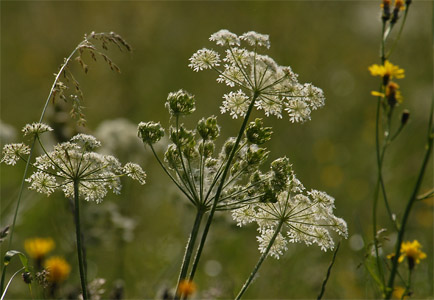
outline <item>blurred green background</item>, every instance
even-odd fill
[[[59,66],[80,41],[85,33],[107,31],[117,32],[133,46],[133,54],[122,53],[112,46],[108,54],[123,71],[120,75],[113,72],[101,61],[95,63],[88,59],[90,70],[86,76],[76,62],[71,69],[80,83],[85,96],[86,132],[94,133],[103,121],[123,118],[135,125],[142,121],[160,121],[166,127],[170,121],[164,103],[168,93],[182,88],[196,95],[197,111],[184,122],[192,126],[203,116],[218,115],[223,137],[235,135],[241,122],[220,114],[219,107],[227,88],[215,81],[216,75],[212,71],[196,73],[187,67],[189,56],[202,47],[217,47],[208,41],[209,35],[223,28],[239,34],[250,30],[270,34],[271,48],[267,53],[282,65],[290,65],[299,76],[300,82],[311,82],[325,91],[326,107],[312,113],[312,121],[293,125],[286,119],[266,118],[265,124],[274,127],[270,160],[286,155],[291,159],[298,177],[307,188],[323,190],[336,198],[336,215],[345,219],[349,226],[349,239],[343,242],[325,294],[325,298],[376,298],[378,294],[374,284],[361,265],[366,252],[362,246],[371,240],[371,210],[376,178],[374,134],[376,100],[369,92],[378,88],[379,80],[368,75],[367,66],[379,62],[380,20],[380,1],[192,1],[188,2],[118,1],[1,1],[1,121],[16,129],[2,127],[2,143],[21,141],[20,129],[27,123],[37,121]],[[125,180],[122,195],[108,197],[102,204],[88,203],[84,205],[85,230],[89,265],[89,278],[106,278],[107,296],[118,279],[124,279],[126,298],[157,298],[165,288],[171,288],[175,284],[185,244],[194,216],[191,208],[168,180],[148,150],[129,142],[122,144],[132,148],[114,149],[123,161],[136,160],[147,170],[147,184],[143,187]],[[393,209],[399,218],[411,192],[423,155],[433,80],[431,34],[432,4],[428,1],[414,1],[404,31],[391,61],[406,70],[406,79],[399,81],[405,102],[397,109],[396,120],[403,108],[410,109],[411,115],[409,123],[386,157],[384,174]],[[259,257],[254,226],[238,229],[227,215],[217,215],[198,273],[199,298],[231,298],[237,293]],[[317,247],[294,244],[280,260],[269,258],[261,269],[259,277],[246,294],[251,299],[314,298],[318,293],[332,254],[323,252]],[[66,293],[78,285],[78,269],[76,264],[73,223],[68,202],[58,193],[47,198],[25,189],[12,248],[24,251],[23,240],[37,236],[52,236],[57,246],[53,253],[65,256],[72,266],[71,276],[61,289]],[[417,203],[411,215],[405,240],[419,240],[428,256],[417,268],[414,277],[414,298],[432,298],[433,291],[433,199]],[[22,163],[15,167],[1,165],[1,226],[10,225],[24,167]],[[113,215],[117,212],[130,218],[132,231],[125,241],[120,243],[122,230]],[[9,299],[30,298],[27,287],[16,278],[8,295]],[[433,170],[431,162],[422,191],[433,186]],[[384,208],[380,206],[380,226],[390,227]],[[391,252],[395,234],[388,230],[389,243],[385,245],[385,252]],[[9,275],[20,266],[14,262],[8,270]],[[3,242],[2,255],[7,249]]]

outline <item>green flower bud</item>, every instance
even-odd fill
[[[170,168],[174,170],[181,166],[181,161],[179,157],[178,151],[176,145],[172,144],[170,145],[169,145],[164,155],[164,159]]]
[[[246,134],[247,140],[251,143],[259,145],[263,144],[271,139],[271,136],[273,132],[271,127],[263,127],[263,124],[262,119],[258,118],[253,122],[251,122],[248,126],[246,130]]]
[[[275,192],[269,185],[265,185],[264,188],[264,192],[262,196],[260,197],[259,201],[265,203],[276,203],[278,200]]]
[[[164,135],[164,130],[161,125],[160,123],[150,122],[144,123],[146,122],[140,122],[138,126],[138,136],[142,139],[145,144],[149,144],[150,145],[155,143],[159,141]]]
[[[183,90],[178,90],[180,91],[169,93],[169,94],[165,105],[168,109],[171,115],[177,116],[178,115],[186,115],[190,114],[195,111],[195,101],[194,96]]]
[[[263,148],[249,147],[249,149],[247,150],[245,159],[247,163],[250,167],[254,167],[258,166],[267,159],[270,152]]]
[[[199,121],[197,126],[197,130],[200,136],[205,140],[210,139],[210,140],[214,140],[218,137],[220,132],[220,128],[217,124],[217,118],[214,116],[212,116],[206,119],[206,120],[203,118]]]
[[[220,154],[224,157],[228,157],[230,154],[235,144],[235,138],[231,137],[225,143],[222,148],[222,153]]]
[[[186,147],[194,147],[195,145],[195,141],[194,137],[195,133],[194,131],[188,130],[182,125],[181,125],[178,130],[174,127],[170,127],[169,133],[171,141],[177,146],[181,148],[182,149]]]
[[[205,157],[206,158],[211,157],[211,156],[214,152],[215,147],[214,143],[210,141],[206,141],[205,143],[199,145],[199,153]]]
[[[276,191],[277,192],[281,191],[285,186],[288,180],[288,179],[292,178],[293,174],[292,166],[289,161],[290,160],[286,157],[282,157],[284,158],[279,158],[275,160],[271,163],[271,167],[273,174],[274,172],[273,176],[272,183]]]

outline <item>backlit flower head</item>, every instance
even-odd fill
[[[36,170],[26,181],[30,183],[30,189],[49,196],[56,190],[62,190],[66,197],[74,197],[74,182],[79,182],[79,193],[85,200],[90,201],[101,202],[109,190],[117,194],[120,193],[121,186],[120,177],[126,175],[144,184],[146,175],[144,171],[138,165],[130,163],[123,168],[121,164],[114,156],[101,154],[90,151],[100,145],[100,142],[96,140],[93,136],[82,134],[78,134],[69,141],[55,145],[53,150],[48,152],[42,147],[45,153],[35,158],[35,162],[31,164]],[[13,165],[23,154],[27,154],[29,151],[28,147],[23,144],[12,144],[4,146],[2,162]]]
[[[167,100],[165,104],[169,111],[171,115],[187,115],[193,113],[195,110],[195,101],[194,96],[187,92],[181,89],[176,92],[169,93]]]
[[[30,153],[30,148],[26,145],[22,143],[17,143],[15,144],[6,144],[3,148],[3,153],[2,151],[3,156],[0,162],[4,163],[8,165],[15,165],[17,161]]]
[[[211,35],[210,40],[211,41],[215,41],[217,45],[222,46],[239,46],[240,44],[240,38],[235,34],[225,29],[223,29]]]
[[[26,239],[24,243],[24,248],[27,253],[31,258],[39,260],[46,256],[46,255],[54,249],[55,245],[55,244],[52,238],[33,238],[31,239]]]
[[[34,123],[30,124],[27,124],[22,130],[24,136],[31,135],[38,135],[45,132],[54,130],[51,127],[43,123]]]
[[[44,266],[48,273],[47,280],[53,284],[57,284],[62,282],[67,279],[70,273],[71,269],[71,267],[66,260],[61,257],[56,256],[50,258],[46,260]]]
[[[216,67],[220,65],[220,57],[218,53],[212,50],[207,49],[203,48],[203,49],[199,50],[190,58],[190,62],[192,62],[188,65],[195,71],[201,71],[205,69],[210,69],[214,67]]]
[[[259,234],[258,239],[260,252],[264,253],[276,230],[280,230],[269,253],[272,257],[279,258],[287,249],[288,243],[302,242],[307,245],[316,244],[324,251],[335,248],[331,233],[333,231],[342,236],[347,237],[347,225],[343,219],[334,216],[334,199],[324,192],[315,190],[307,191],[295,176],[287,159],[283,158],[273,162],[271,171],[266,174],[253,176],[251,180],[258,183],[258,187],[255,191],[260,197],[261,201],[237,209],[231,212],[239,227],[252,222],[257,222]]]
[[[310,84],[299,84],[297,76],[290,67],[278,65],[271,57],[257,52],[259,47],[270,48],[269,36],[251,31],[238,37],[225,29],[213,34],[210,39],[226,49],[224,53],[223,63],[220,68],[220,55],[213,50],[201,49],[191,56],[189,66],[195,71],[211,68],[219,73],[217,81],[225,84],[230,87],[236,87],[240,90],[230,92],[225,95],[221,109],[222,113],[228,113],[234,118],[245,115],[252,100],[256,108],[264,111],[267,116],[274,115],[281,119],[283,110],[289,113],[291,122],[303,122],[310,119],[310,112],[324,105],[324,96],[322,90]],[[248,47],[253,47],[253,51],[242,47],[238,41],[244,41]],[[295,105],[303,110],[295,111],[290,107]],[[211,64],[209,57],[214,57]]]

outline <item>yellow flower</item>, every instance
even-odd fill
[[[48,272],[48,276],[47,278],[49,282],[54,283],[59,283],[63,281],[68,277],[71,270],[71,269],[70,265],[61,257],[59,257],[55,256],[57,257],[52,257],[46,260],[45,264],[44,265]]]
[[[180,296],[188,297],[196,291],[196,285],[193,281],[187,280],[182,280],[179,284],[177,291],[177,294]]]
[[[399,66],[394,65],[388,61],[386,60],[383,65],[379,65],[375,64],[372,65],[368,68],[372,76],[380,76],[384,78],[390,79],[395,78],[400,79],[405,77],[404,73],[404,69],[399,68]]]
[[[41,259],[48,253],[55,248],[55,244],[52,238],[33,238],[31,239],[26,239],[24,244],[25,250],[28,254],[28,255],[34,259],[40,260]]]
[[[394,2],[395,8],[397,10],[401,10],[401,11],[405,10],[404,0],[395,0],[395,4]]]
[[[397,261],[401,263],[404,259],[406,257],[407,257],[411,265],[413,263],[419,264],[421,259],[425,259],[427,257],[426,253],[423,252],[419,249],[422,247],[420,243],[416,240],[415,239],[412,243],[408,241],[401,244],[401,250],[400,248],[401,255]]]
[[[403,99],[400,91],[399,90],[399,85],[392,81],[391,81],[387,84],[386,88],[385,93],[383,93],[376,91],[371,91],[371,95],[375,96],[382,97],[382,98],[387,97],[390,105],[393,106],[397,103],[402,103]]]
[[[393,291],[392,296],[394,299],[408,299],[408,296],[404,294],[406,291],[406,289],[400,286],[396,286]]]

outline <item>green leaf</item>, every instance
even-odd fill
[[[28,260],[26,256],[26,255],[19,251],[14,250],[11,250],[7,251],[4,257],[4,265],[7,266],[11,261],[14,256],[18,255],[22,264],[26,271],[28,271]]]

